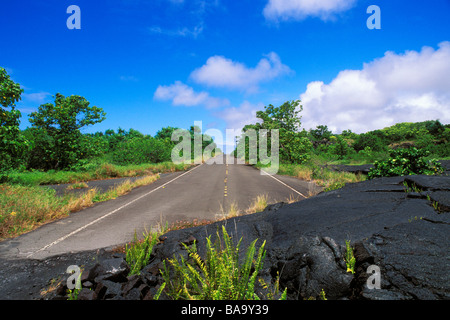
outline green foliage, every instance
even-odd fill
[[[23,158],[27,151],[29,146],[19,128],[21,114],[19,110],[15,109],[16,102],[20,101],[23,89],[21,89],[19,84],[11,80],[5,69],[0,67],[0,179],[7,170],[23,165]]]
[[[136,232],[134,236],[134,242],[130,246],[126,245],[125,249],[126,255],[126,261],[130,267],[129,275],[140,274],[141,269],[148,264],[153,248],[159,241],[159,236],[165,232],[161,231],[159,232],[152,232],[145,235],[144,233],[144,238],[142,241],[138,241],[136,234]]]
[[[425,158],[431,154],[427,151],[421,150],[414,147],[413,148],[392,150],[390,153],[390,158],[385,161],[375,161],[374,166],[368,173],[368,178],[396,176],[413,175],[423,174],[428,175],[439,174],[444,171],[443,167],[434,159],[428,160]]]
[[[157,163],[171,160],[171,155],[172,145],[160,139],[156,139],[150,136],[143,137],[136,137],[120,142],[112,153],[112,159],[116,164],[123,165],[133,164],[152,163]]]
[[[80,273],[77,278],[76,281],[76,285],[74,289],[67,289],[68,300],[78,300],[78,297],[81,290],[82,290],[81,285],[81,277],[82,273]]]
[[[320,141],[325,139],[326,140],[330,140],[332,133],[328,128],[326,125],[320,125],[315,128],[317,129],[311,129],[310,128],[309,133],[313,140]]]
[[[30,113],[29,120],[33,127],[39,130],[38,139],[36,143],[40,148],[37,152],[37,158],[41,155],[46,158],[46,163],[37,164],[46,168],[62,169],[77,164],[79,160],[87,158],[96,151],[91,149],[92,145],[90,139],[86,136],[81,134],[80,129],[86,126],[98,123],[105,119],[105,114],[102,109],[91,105],[84,97],[73,95],[65,98],[62,94],[56,93],[54,104],[49,103],[41,105],[36,112]]]
[[[154,138],[164,140],[166,141],[171,142],[171,139],[173,132],[179,128],[168,126],[169,127],[164,127],[158,131]]]
[[[324,188],[323,192],[328,192],[330,191],[339,189],[343,188],[346,184],[345,182],[337,181],[336,182],[332,182],[328,187]]]
[[[440,136],[445,128],[438,120],[429,120],[427,121],[412,123],[405,122],[403,123],[398,123],[392,126],[385,128],[380,131],[383,134],[389,144],[390,143],[397,142],[407,140],[414,140],[418,138],[425,132],[430,134],[435,137]]]
[[[353,251],[353,249],[350,244],[350,241],[348,240],[345,241],[346,245],[346,250],[344,258],[347,268],[347,272],[351,272],[353,274],[355,273],[355,269],[354,271],[356,260]]]
[[[344,138],[339,135],[334,137],[334,142],[332,150],[332,152],[338,156],[338,159],[342,159],[351,152],[351,148],[349,146],[347,142]]]
[[[266,296],[268,300],[274,300],[278,298],[278,300],[287,300],[287,287],[280,295],[280,278],[279,271],[277,271],[277,276],[273,287],[265,282],[264,279],[260,278],[258,280],[262,288],[262,289],[267,291]]]
[[[243,264],[239,264],[239,253],[242,237],[236,246],[233,245],[231,237],[227,233],[225,227],[222,227],[223,239],[223,244],[218,231],[217,234],[217,239],[214,244],[211,241],[211,237],[207,237],[207,245],[206,260],[202,260],[197,251],[195,243],[192,247],[185,246],[189,254],[189,260],[180,255],[180,261],[175,257],[167,261],[174,269],[172,273],[170,269],[164,262],[164,270],[161,271],[165,281],[164,286],[167,294],[174,299],[211,300],[238,300],[259,299],[255,292],[255,285],[259,271],[262,269],[264,257],[266,253],[264,249],[265,245],[265,240],[256,254],[255,244],[257,240],[253,241],[247,250]]]
[[[74,300],[78,300],[78,296],[80,291],[82,290],[80,289],[78,289],[74,288],[73,290],[69,289],[67,290],[68,298],[67,300],[71,300],[70,301]]]
[[[319,295],[320,300],[328,300],[326,297],[326,295],[324,289],[321,289],[321,291]]]
[[[264,111],[258,111],[255,115],[263,122],[244,126],[244,134],[241,138],[238,143],[245,143],[245,153],[246,159],[250,160],[249,147],[253,147],[257,152],[258,158],[253,160],[260,161],[259,154],[259,136],[260,130],[279,130],[279,158],[280,162],[301,164],[309,159],[312,146],[311,142],[307,137],[307,131],[300,131],[301,119],[299,115],[303,108],[299,100],[289,101],[278,107],[272,105],[266,106]],[[255,130],[257,135],[257,141],[253,141],[254,145],[250,146],[251,141],[247,138],[242,139],[247,131],[251,129]],[[271,136],[269,131],[267,138],[267,151],[271,150]]]
[[[376,134],[372,132],[367,132],[369,133],[364,133],[359,135],[356,139],[355,144],[354,142],[353,147],[356,151],[360,151],[363,150],[368,147],[372,150],[375,151],[381,151],[387,148],[386,147],[386,146],[381,138]]]

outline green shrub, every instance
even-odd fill
[[[147,265],[148,263],[154,247],[159,241],[159,236],[165,232],[163,231],[159,232],[152,232],[145,235],[143,240],[139,242],[135,232],[134,238],[134,242],[130,246],[126,245],[125,249],[126,255],[126,260],[130,268],[129,275],[140,274],[141,269]]]
[[[244,262],[241,265],[238,260],[239,254],[239,249],[242,239],[239,240],[237,246],[233,246],[232,241],[224,226],[222,227],[224,247],[217,231],[217,241],[213,244],[209,236],[207,239],[207,254],[205,261],[198,254],[195,244],[191,247],[185,246],[189,253],[189,259],[187,260],[180,256],[181,262],[175,257],[169,260],[170,265],[174,267],[174,275],[165,263],[162,273],[165,282],[162,287],[164,287],[168,296],[175,299],[206,300],[238,300],[259,299],[255,292],[255,285],[258,273],[262,268],[265,255],[265,242],[262,244],[257,253],[255,248],[256,240],[251,243],[246,253]],[[284,300],[286,296],[286,289],[281,296]]]
[[[157,139],[148,136],[146,137],[135,137],[124,141],[118,144],[117,148],[113,153],[113,160],[115,164],[123,165],[149,163],[157,163],[171,160],[171,155],[172,145],[167,143],[163,140]]]
[[[421,174],[430,175],[443,173],[444,169],[435,159],[427,160],[425,158],[431,154],[427,151],[421,150],[414,147],[407,149],[398,149],[390,152],[390,158],[385,161],[375,161],[374,166],[368,173],[368,178],[371,179],[377,177],[402,176],[409,175],[417,175]]]
[[[374,151],[383,151],[386,147],[381,138],[373,132],[369,132],[367,133],[363,133],[359,135],[356,139],[355,144],[354,142],[353,147],[356,151],[360,151],[363,150],[367,147],[369,147]]]

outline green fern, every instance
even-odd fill
[[[164,285],[167,295],[174,299],[215,300],[236,300],[259,299],[255,292],[255,285],[258,274],[263,266],[263,261],[266,255],[265,248],[265,240],[257,252],[256,245],[257,240],[253,241],[248,248],[243,263],[239,265],[239,252],[242,240],[242,237],[235,247],[231,238],[226,231],[225,227],[222,227],[223,240],[220,236],[217,231],[217,240],[212,244],[210,236],[206,240],[207,252],[205,261],[198,255],[195,243],[192,247],[184,246],[188,251],[189,257],[187,260],[180,255],[179,259],[175,258],[166,260],[173,268],[169,269],[168,265],[164,262],[161,273],[165,281]]]
[[[141,269],[147,265],[153,250],[153,247],[157,244],[159,240],[159,236],[163,234],[168,228],[166,223],[166,227],[160,231],[151,232],[147,234],[148,235],[143,234],[144,238],[142,241],[137,240],[136,231],[134,235],[134,240],[132,244],[125,246],[126,257],[126,261],[130,267],[129,275],[140,274]]]
[[[355,272],[354,267],[355,269],[355,264],[356,260],[354,256],[353,249],[350,244],[350,240],[346,240],[346,251],[344,259],[346,263],[347,268],[347,272],[351,272],[353,275]]]

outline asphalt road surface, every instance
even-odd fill
[[[0,243],[0,258],[11,259],[24,258],[41,259],[60,254],[105,248],[123,244],[132,240],[135,233],[139,236],[155,227],[160,223],[199,219],[215,220],[217,214],[228,210],[233,202],[242,210],[246,210],[258,195],[267,195],[269,204],[292,199],[301,200],[308,196],[309,192],[314,192],[314,186],[310,183],[292,177],[263,175],[260,170],[248,165],[236,164],[234,158],[226,157],[221,165],[216,163],[219,158],[212,159],[187,171],[167,174],[151,185],[136,188],[129,193],[116,199],[100,203],[62,219],[45,225],[31,232]]]

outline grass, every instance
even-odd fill
[[[137,187],[150,184],[159,178],[159,173],[171,172],[185,170],[193,166],[189,164],[175,164],[171,162],[166,162],[155,164],[147,164],[120,166],[101,161],[98,166],[90,165],[90,169],[85,171],[57,171],[51,170],[46,172],[40,171],[10,172],[6,183],[0,184],[0,240],[11,238],[33,230],[42,225],[93,205],[95,203],[114,199],[128,192]],[[66,190],[81,189],[88,187],[86,181],[102,179],[125,177],[139,177],[143,177],[132,182],[128,180],[102,194],[98,189],[90,189],[80,194],[66,194],[58,198],[52,189],[39,187],[40,185],[73,183]]]
[[[114,178],[144,176],[153,174],[180,171],[185,170],[193,166],[188,164],[175,164],[171,162],[164,162],[156,164],[146,164],[122,166],[111,164],[103,161],[96,166],[90,166],[90,169],[85,171],[60,171],[50,170],[45,172],[38,170],[26,171],[22,172],[14,171],[8,173],[8,177],[6,182],[13,184],[32,185],[43,185],[58,184],[79,183],[94,180]]]
[[[69,185],[66,189],[67,191],[86,188],[88,187],[88,184],[85,182],[79,182],[81,183],[77,183]]]
[[[125,194],[137,187],[150,184],[159,179],[159,174],[154,174],[149,176],[143,177],[132,182],[128,179],[122,183],[111,189],[103,193],[98,192],[97,189],[90,189],[95,191],[95,195],[92,202],[100,202],[115,199],[120,196]]]
[[[10,184],[8,183],[0,185],[0,240],[14,237],[30,231],[44,224],[69,215],[69,214],[91,206],[97,202],[110,200],[122,195],[139,186],[150,184],[159,178],[159,174],[154,174],[131,182],[128,180],[112,189],[104,193],[100,193],[97,189],[90,189],[86,192],[81,194],[67,194],[60,197],[56,196],[53,189],[36,186],[26,186],[18,184]]]
[[[327,168],[321,167],[317,165],[311,164],[300,165],[296,164],[280,164],[278,174],[292,176],[302,180],[310,181],[320,186],[324,187],[324,191],[328,191],[340,188],[346,184],[364,181],[367,179],[365,175],[346,172],[341,172],[333,171]]]
[[[258,212],[262,212],[267,206],[268,202],[268,195],[264,194],[265,195],[260,195],[255,198],[251,206],[246,210],[246,214],[250,214]]]
[[[225,211],[221,206],[220,213],[216,214],[216,221],[220,221],[244,215],[251,214],[264,211],[263,210],[267,207],[268,203],[268,197],[265,193],[264,195],[258,195],[253,201],[249,207],[245,210],[239,210],[237,202],[232,202],[229,209],[225,213]],[[292,201],[292,198],[286,200],[288,201]]]

